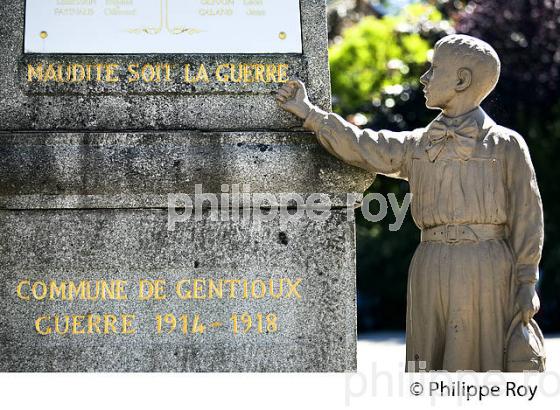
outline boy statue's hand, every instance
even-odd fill
[[[282,86],[278,91],[276,95],[276,100],[279,106],[285,110],[294,114],[302,119],[306,119],[313,106],[309,101],[306,89],[304,83],[298,80],[291,80]]]
[[[526,326],[540,308],[540,301],[535,289],[535,285],[528,283],[522,283],[519,287],[517,292],[516,301],[517,305],[521,311],[522,315],[523,322]]]

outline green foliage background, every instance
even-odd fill
[[[329,51],[331,65],[333,93],[338,99],[335,108],[342,113],[359,111],[371,105],[372,101],[381,99],[383,91],[395,85],[408,86],[418,85],[418,79],[424,69],[431,44],[419,34],[421,26],[427,22],[439,22],[443,19],[441,13],[433,7],[420,4],[415,4],[405,8],[398,16],[387,16],[381,19],[371,16],[366,17],[359,23],[344,32],[342,41],[335,43]]]

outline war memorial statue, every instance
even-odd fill
[[[467,35],[449,35],[436,44],[431,66],[421,79],[428,108],[442,111],[426,128],[405,132],[362,130],[334,114],[323,111],[310,103],[303,82],[293,80],[283,86],[276,95],[277,102],[284,109],[305,120],[304,127],[315,132],[321,145],[334,156],[349,164],[377,173],[408,180],[412,194],[412,215],[421,232],[421,241],[412,260],[408,278],[406,330],[406,351],[407,371],[438,370],[507,371],[544,370],[542,335],[533,319],[539,308],[539,299],[535,289],[543,242],[543,210],[534,170],[526,143],[519,134],[495,123],[479,106],[497,84],[500,73],[500,60],[494,49],[487,43]]]

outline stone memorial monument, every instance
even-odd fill
[[[304,127],[315,132],[318,139],[328,152],[354,166],[409,181],[412,195],[412,213],[417,226],[422,230],[421,241],[411,263],[408,280],[406,331],[406,359],[408,371],[446,370],[451,371],[543,371],[545,362],[542,334],[533,318],[540,304],[535,288],[543,243],[543,209],[535,174],[526,143],[519,134],[495,123],[480,107],[481,102],[488,96],[498,82],[501,62],[494,49],[482,40],[463,35],[450,35],[436,43],[431,67],[421,78],[428,108],[442,110],[436,119],[425,128],[404,132],[361,130],[338,116],[311,104],[302,81],[289,81],[275,96],[280,106],[305,120]]]
[[[349,193],[363,192],[375,175],[332,160],[300,122],[275,104],[273,93],[290,78],[302,78],[310,96],[323,111],[331,109],[324,0],[201,1],[197,0],[69,0],[15,0],[0,2],[0,273],[0,371],[184,371],[188,372],[249,371],[344,372],[356,369],[355,232]],[[294,218],[294,214],[322,209],[327,218]],[[330,200],[316,209],[318,193]],[[306,202],[296,208],[298,196]]]

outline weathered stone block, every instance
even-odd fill
[[[354,370],[356,365],[355,346],[356,329],[355,316],[354,227],[347,219],[346,211],[335,211],[324,223],[305,220],[282,227],[279,219],[261,224],[243,216],[239,222],[211,222],[207,216],[201,221],[178,224],[175,231],[167,231],[167,213],[162,210],[129,210],[66,210],[0,211],[0,275],[1,279],[0,294],[0,371],[300,371],[313,372]],[[62,301],[59,293],[43,295],[45,288],[36,283],[92,281],[97,280],[124,280],[127,300],[84,300]],[[237,287],[235,298],[230,298],[230,288],[224,284],[224,296],[209,298],[208,279],[274,282],[276,296],[280,294],[279,281],[284,280],[282,298],[261,297],[261,285],[256,285],[254,296],[249,284],[248,297],[244,299],[242,282]],[[130,327],[137,331],[133,334],[105,334],[101,319],[99,334],[95,328],[88,334],[88,315],[117,315],[117,331],[121,331],[121,314],[135,315]],[[63,315],[85,315],[76,331],[86,334],[72,334],[72,323],[67,334],[39,334],[35,327],[37,318],[45,317],[38,326],[42,333],[54,328],[54,315],[61,316],[61,332],[65,329]],[[165,300],[138,300],[139,283],[141,279],[165,280]],[[190,279],[181,289],[181,296],[193,288],[194,278],[205,279],[205,285],[200,284],[199,299],[180,299],[175,288],[179,280]],[[157,333],[157,315],[173,314],[177,321],[177,329],[169,334],[170,326],[164,322],[162,335]],[[278,331],[266,330],[266,315],[276,314]],[[204,333],[191,333],[195,314],[206,327]],[[252,316],[252,328],[246,333],[240,316],[246,312]],[[188,334],[183,334],[181,315],[188,316]],[[257,314],[264,314],[264,330],[259,334]],[[238,313],[238,333],[234,335],[232,316]],[[288,279],[300,297],[291,294]],[[221,322],[222,326],[212,327],[211,322]],[[93,286],[88,295],[96,296]]]

